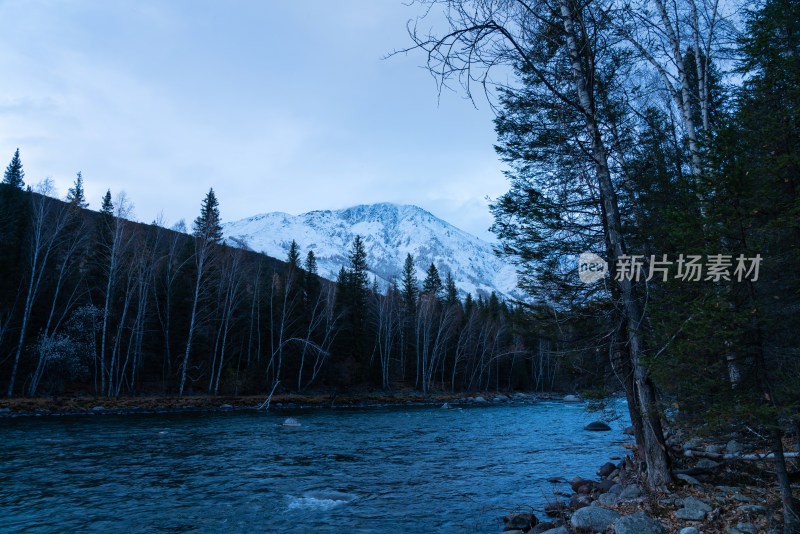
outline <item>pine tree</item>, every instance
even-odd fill
[[[82,208],[86,208],[90,205],[86,200],[83,187],[82,173],[79,170],[73,187],[68,190],[66,201],[75,207]],[[110,191],[109,196],[110,198]]]
[[[445,281],[445,302],[448,307],[458,302],[458,291],[453,278],[450,272],[448,272]]]
[[[423,281],[422,294],[429,294],[438,297],[442,287],[442,282],[438,270],[432,262],[427,271],[425,280]]]
[[[194,222],[194,232],[195,237],[206,239],[216,243],[221,243],[222,239],[222,230],[220,221],[219,204],[212,187],[202,202],[201,213]]]
[[[112,199],[111,193],[109,189],[102,199],[101,209],[101,213],[107,216],[113,216],[114,210],[114,205]]]
[[[317,268],[317,264],[315,256],[313,250],[309,250],[306,259],[304,268],[308,274],[317,275],[318,273]]]
[[[416,269],[412,255],[408,253],[402,273],[402,286],[401,293],[403,301],[407,314],[413,314],[415,310],[419,291],[418,282],[416,275]]]
[[[19,153],[19,148],[17,148],[11,161],[4,174],[4,178],[2,183],[9,185],[18,189],[24,189],[24,172]]]
[[[367,270],[366,253],[364,247],[363,241],[359,235],[356,235],[349,257],[350,266],[349,273],[349,281],[352,285],[355,292],[360,293],[365,293],[369,288],[369,283],[367,275]]]
[[[312,303],[316,301],[320,293],[321,285],[318,275],[316,258],[313,251],[309,250],[306,259],[304,267],[306,302],[309,306],[314,305]]]
[[[291,243],[287,258],[287,262],[289,265],[291,270],[295,270],[298,268],[300,256],[298,246],[294,239]]]

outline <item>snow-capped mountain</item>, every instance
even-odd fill
[[[459,229],[416,206],[381,203],[331,211],[314,211],[295,216],[278,212],[262,214],[222,225],[225,238],[230,244],[247,247],[285,261],[292,240],[297,241],[303,261],[308,250],[314,250],[320,276],[335,280],[341,267],[348,265],[348,255],[356,235],[360,235],[364,243],[369,269],[383,287],[393,280],[400,282],[403,265],[408,252],[414,257],[418,279],[421,283],[430,264],[435,263],[443,281],[449,271],[460,291],[485,296],[494,291],[502,298],[522,298],[521,292],[516,288],[517,278],[514,267],[496,257],[490,244],[466,232]]]

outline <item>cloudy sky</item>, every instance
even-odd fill
[[[440,96],[419,52],[383,59],[390,52],[410,45],[405,23],[420,14],[420,6],[406,6],[402,0],[208,1],[92,1],[0,0],[0,73],[0,161],[4,168],[18,146],[29,185],[51,176],[63,197],[78,171],[82,171],[90,207],[96,210],[106,189],[125,192],[134,205],[135,218],[149,223],[162,213],[166,224],[193,220],[210,186],[217,192],[224,221],[270,211],[301,212],[385,201],[416,204],[464,229],[488,239],[491,221],[486,199],[502,194],[507,186],[492,145],[495,140],[488,104],[478,100],[478,109],[460,93],[446,92]]]

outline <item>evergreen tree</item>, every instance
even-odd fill
[[[416,275],[416,269],[412,255],[408,252],[404,265],[402,273],[402,285],[401,294],[405,309],[407,314],[413,314],[415,310],[419,291],[418,282]]]
[[[367,273],[368,269],[366,259],[366,253],[364,247],[363,241],[359,235],[356,234],[349,257],[350,266],[349,273],[349,281],[355,291],[366,293],[369,288],[369,283]]]
[[[306,259],[304,269],[309,274],[317,275],[318,273],[317,266],[317,262],[312,249],[308,251]]]
[[[17,148],[11,161],[5,171],[4,176],[3,183],[19,189],[24,189],[24,173],[19,153],[19,148]]]
[[[423,281],[422,294],[429,294],[438,297],[442,287],[442,282],[438,270],[432,262],[427,271],[425,280]]]
[[[194,222],[194,232],[195,237],[206,239],[216,243],[221,243],[222,239],[222,230],[220,221],[219,204],[212,187],[202,202],[200,215]]]
[[[287,257],[287,262],[290,266],[290,270],[294,270],[298,269],[300,256],[297,243],[294,239],[291,243],[289,251]]]
[[[312,303],[316,301],[320,293],[321,285],[318,274],[316,258],[312,250],[309,250],[306,259],[304,267],[305,273],[305,281],[306,301],[307,305],[313,305]]]
[[[101,213],[107,216],[113,216],[114,210],[114,206],[111,193],[109,189],[102,199],[101,208]]]
[[[459,302],[458,299],[458,291],[453,278],[449,271],[446,276],[445,283],[445,302],[447,306],[453,305]]]
[[[72,205],[79,208],[86,208],[90,205],[86,200],[83,187],[82,173],[79,170],[73,187],[68,190],[66,201]]]

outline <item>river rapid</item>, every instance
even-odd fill
[[[102,532],[363,533],[500,532],[503,524],[498,518],[515,508],[540,509],[556,490],[568,487],[547,482],[553,476],[593,478],[598,467],[614,456],[624,456],[622,428],[628,424],[624,403],[616,405],[621,419],[611,423],[612,432],[587,432],[582,428],[599,415],[586,413],[584,405],[542,400],[533,404],[508,404],[448,409],[429,407],[282,410],[264,413],[250,412],[20,418],[0,420],[0,532]],[[283,427],[286,417],[298,419],[300,427]]]

